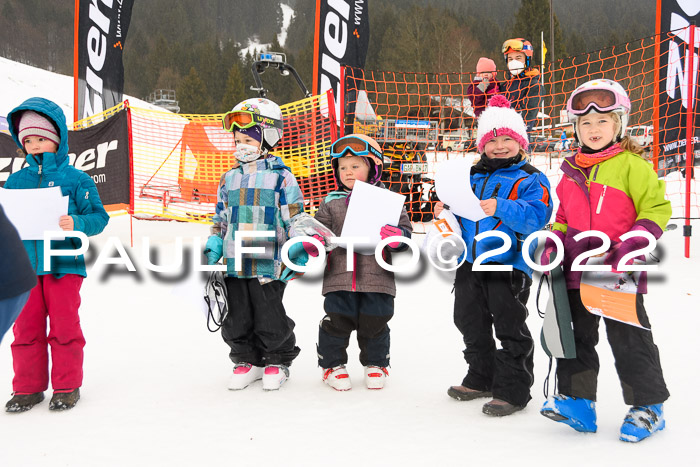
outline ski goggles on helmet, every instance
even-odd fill
[[[524,51],[525,52],[532,52],[533,49],[530,43],[522,39],[509,39],[504,42],[502,46],[502,53],[505,54],[509,50],[516,52]]]
[[[599,113],[606,113],[624,107],[623,103],[618,95],[612,91],[607,89],[590,89],[578,93],[572,96],[567,104],[567,109],[571,114],[581,116],[586,114],[594,109]]]
[[[233,131],[235,127],[242,129],[246,129],[256,125],[272,127],[283,129],[283,123],[280,121],[269,117],[265,117],[259,114],[250,111],[238,110],[236,111],[231,111],[225,114],[222,120],[224,130],[229,131]]]
[[[349,154],[351,155],[365,157],[365,156],[376,157],[380,162],[382,159],[382,153],[372,146],[368,141],[352,136],[348,136],[338,139],[331,147],[331,158],[338,158]]]

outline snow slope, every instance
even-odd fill
[[[282,2],[281,7],[283,15],[283,23],[280,31],[277,35],[277,39],[280,46],[284,47],[286,42],[288,28],[294,14],[294,10],[288,5]],[[257,37],[251,37],[253,38],[248,38],[246,46],[242,48],[239,52],[240,57],[243,58],[249,53],[254,58],[257,52],[270,51],[271,43],[261,43]]]
[[[318,321],[323,317],[320,273],[310,274],[288,285],[284,302],[295,323],[300,355],[291,368],[291,380],[278,392],[264,393],[259,382],[240,392],[225,389],[232,366],[220,335],[207,332],[200,301],[201,285],[189,266],[183,274],[155,276],[145,269],[142,248],[145,237],[160,253],[157,264],[173,264],[178,235],[190,246],[193,237],[207,237],[207,226],[174,222],[132,221],[135,246],[131,249],[129,217],[113,217],[104,233],[92,239],[90,253],[117,257],[114,248],[105,248],[109,239],[116,236],[136,263],[137,273],[91,267],[82,289],[81,319],[87,341],[81,402],[72,412],[49,413],[46,401],[25,414],[0,414],[0,466],[176,466],[209,465],[256,466],[281,465],[304,466],[421,466],[506,465],[535,466],[557,464],[570,466],[689,465],[697,463],[694,445],[700,433],[693,406],[700,379],[693,351],[700,323],[700,288],[697,277],[700,254],[698,235],[692,237],[692,259],[683,258],[681,228],[667,232],[661,240],[662,262],[646,301],[672,398],[666,403],[667,429],[637,446],[618,441],[617,432],[627,409],[623,402],[610,351],[601,328],[598,434],[581,434],[538,415],[548,360],[537,346],[532,401],[525,411],[499,420],[481,414],[482,401],[456,402],[446,395],[447,387],[460,382],[467,368],[462,357],[461,336],[452,323],[452,275],[425,266],[399,276],[395,316],[392,320],[392,364],[386,389],[372,392],[364,388],[356,343],[351,343],[349,370],[356,386],[347,393],[336,393],[321,382],[315,351]],[[71,79],[34,69],[19,73],[20,65],[0,59],[0,115],[28,97],[39,94],[59,102],[71,118]],[[10,332],[0,344],[0,389],[10,399],[12,372]],[[532,287],[528,323],[533,334],[538,335],[542,323],[535,310],[536,289]]]
[[[0,57],[0,112],[0,116],[5,117],[15,107],[30,97],[44,97],[57,103],[63,110],[69,124],[73,122],[73,77],[59,74],[19,63]],[[132,106],[163,111],[163,109],[136,98],[124,95],[123,99],[128,99]]]

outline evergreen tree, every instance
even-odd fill
[[[541,32],[544,32],[544,41],[549,51],[546,57],[546,61],[551,61],[552,55],[551,51],[554,50],[555,54],[555,60],[566,56],[565,43],[556,13],[553,17],[554,35],[554,44],[549,44],[550,32],[550,19],[549,0],[522,0],[522,4],[515,16],[515,23],[512,34],[514,38],[521,37],[531,42],[535,51],[532,60],[532,64],[536,65],[541,63],[541,41],[540,43]]]
[[[236,63],[230,68],[226,82],[225,92],[221,104],[221,111],[224,112],[233,108],[238,103],[245,99],[246,99],[246,87],[242,78],[241,67],[239,63]]]
[[[196,64],[196,68],[201,78],[204,82],[210,98],[210,102],[215,103],[221,102],[223,96],[226,83],[225,78],[227,70],[221,66],[223,65],[221,51],[217,43],[210,41],[199,45],[198,50]]]
[[[189,73],[181,82],[176,91],[179,103],[181,109],[181,113],[195,113],[202,114],[211,112],[211,104],[204,81],[200,77],[195,68],[191,67]]]

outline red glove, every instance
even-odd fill
[[[540,265],[545,266],[550,265],[550,257],[553,253],[557,251],[557,247],[553,239],[548,236],[544,245],[544,249],[541,255],[540,260]],[[558,230],[553,230],[552,233],[554,233],[563,243],[565,238],[564,233]],[[549,275],[549,270],[543,273]]]
[[[649,241],[645,238],[640,236],[635,236],[618,243],[611,248],[604,260],[604,264],[612,266],[613,271],[617,272],[622,265],[618,264],[622,258],[624,256],[631,252],[647,247],[649,245]],[[637,225],[632,228],[630,232],[639,231],[650,231],[639,225]],[[632,258],[623,265],[632,265],[635,258]],[[636,258],[643,258],[641,255]]]
[[[403,231],[398,227],[387,224],[382,227],[380,231],[380,235],[382,240],[386,239],[387,237],[396,236],[403,236]],[[398,248],[402,242],[392,242],[387,245],[391,248]]]
[[[307,254],[312,257],[315,257],[319,255],[319,251],[315,245],[309,242],[303,242],[302,244]],[[316,234],[312,236],[312,237],[318,240],[323,244],[325,245],[325,243],[323,237],[317,234]]]

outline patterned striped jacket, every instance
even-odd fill
[[[228,276],[242,278],[263,278],[279,280],[282,272],[281,248],[288,239],[290,220],[295,216],[303,212],[303,195],[293,174],[278,156],[269,156],[249,163],[245,163],[231,169],[222,176],[218,191],[216,210],[210,235],[205,252],[214,252],[217,259],[223,256]],[[264,247],[264,252],[250,253],[243,251],[241,265],[235,263],[235,234],[244,231],[263,231],[274,232],[271,237],[243,238],[241,243],[243,247]]]

